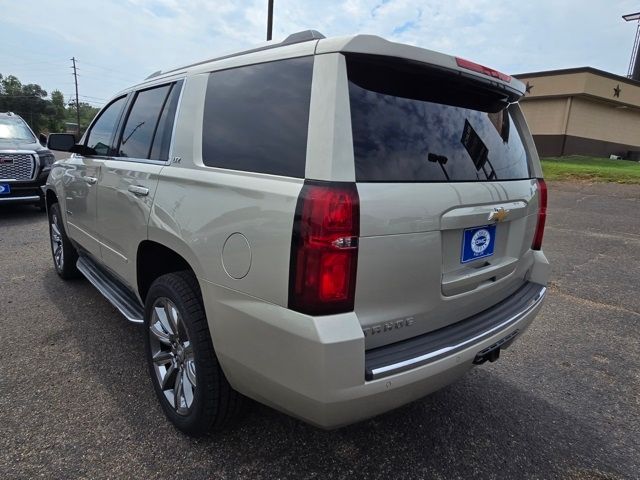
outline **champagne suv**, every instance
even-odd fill
[[[150,377],[165,414],[179,429],[195,435],[222,425],[238,413],[244,395],[323,428],[334,428],[379,414],[424,396],[462,376],[472,365],[494,360],[533,320],[545,295],[549,266],[541,247],[546,211],[546,189],[535,148],[518,103],[525,86],[510,76],[466,60],[366,35],[329,38],[310,30],[292,35],[282,42],[156,74],[114,97],[101,111],[78,144],[67,134],[50,135],[49,148],[73,152],[68,159],[55,163],[45,188],[55,269],[63,279],[82,273],[128,320],[144,324]]]

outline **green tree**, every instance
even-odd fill
[[[11,111],[21,116],[31,127],[37,133],[45,129],[48,122],[48,115],[47,111],[49,104],[46,91],[36,84],[31,84],[23,85],[17,77],[11,75],[4,77],[0,75],[0,111]]]
[[[80,126],[81,134],[83,134],[95,116],[99,111],[99,108],[94,107],[87,103],[83,102],[79,102],[80,112]],[[76,107],[75,100],[71,100],[68,105],[66,112],[66,122],[77,123],[76,112]]]
[[[47,125],[49,132],[64,132],[65,130],[66,112],[63,94],[58,90],[54,90],[51,94],[51,100],[48,109],[48,123]]]
[[[21,116],[30,126],[36,134],[43,133],[64,132],[66,128],[65,122],[76,123],[76,115],[75,102],[71,101],[67,107],[62,94],[59,90],[54,90],[51,94],[51,99],[47,99],[47,92],[37,84],[24,84],[14,75],[4,76],[0,73],[0,112],[11,111]],[[81,134],[86,129],[99,110],[87,103],[80,102],[80,122]]]

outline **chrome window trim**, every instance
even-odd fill
[[[105,157],[91,156],[90,158],[105,160],[114,161],[122,161],[132,163],[140,163],[158,165],[164,166],[168,165],[169,161],[158,160],[148,159],[142,159],[131,157]]]
[[[497,325],[471,338],[465,340],[457,344],[448,346],[416,357],[392,364],[376,368],[371,370],[372,376],[371,381],[375,380],[420,366],[428,363],[431,359],[460,350],[474,343],[482,340],[497,332],[510,326],[515,323],[538,306],[545,296],[547,289],[544,285],[537,294],[524,309]]]
[[[121,95],[116,98],[122,98],[123,96],[134,95],[141,91],[163,86],[182,81],[180,94],[174,115],[174,121],[171,134],[171,139],[168,156],[168,160],[149,159],[145,159],[130,157],[104,156],[92,155],[85,156],[96,159],[122,161],[134,163],[141,163],[165,166],[170,166],[173,153],[175,133],[177,125],[177,119],[180,109],[185,86],[186,76],[178,77],[168,82],[164,83],[160,82],[156,85],[148,86],[144,89],[128,91],[125,95]],[[132,107],[132,105],[126,105],[125,108],[128,112]],[[126,122],[126,119],[122,119]]]

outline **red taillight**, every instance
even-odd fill
[[[546,218],[547,202],[547,187],[545,181],[542,179],[537,179],[538,187],[538,216],[535,234],[531,248],[534,250],[541,250]]]
[[[289,308],[304,313],[315,315],[325,315],[345,312],[353,310],[354,304],[359,228],[359,198],[354,184],[305,183],[299,197],[294,222],[291,251],[289,298]]]
[[[459,67],[499,79],[505,82],[510,82],[512,77],[496,70],[476,63],[462,58],[456,57],[456,62]]]

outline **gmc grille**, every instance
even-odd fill
[[[35,171],[35,160],[34,155],[25,153],[0,153],[0,180],[29,180],[33,179]]]

